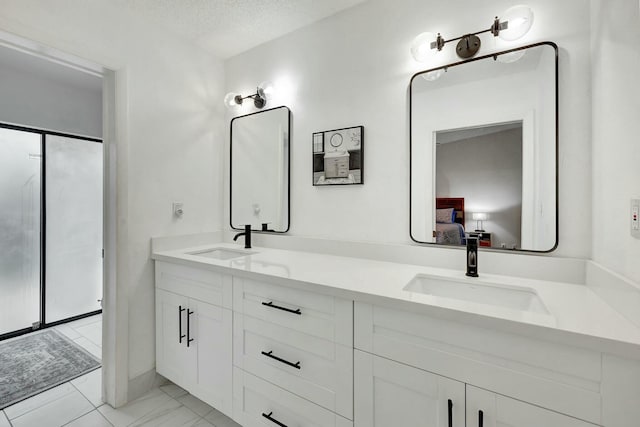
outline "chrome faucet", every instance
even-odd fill
[[[478,277],[478,237],[466,237],[466,252],[467,260],[466,275],[472,277]]]
[[[245,227],[245,231],[237,234],[234,236],[233,241],[236,241],[239,237],[244,236],[245,244],[245,249],[250,249],[251,247],[251,226],[250,224],[243,226]]]

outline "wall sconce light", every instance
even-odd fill
[[[440,33],[436,34],[428,32],[420,34],[412,41],[411,52],[415,60],[419,62],[425,62],[443,48],[446,44],[457,40],[456,53],[460,58],[465,59],[475,56],[481,46],[481,41],[478,35],[489,32],[505,41],[514,41],[524,36],[530,29],[533,23],[534,15],[532,9],[527,6],[520,5],[511,7],[504,12],[501,18],[496,16],[490,28],[485,30],[467,34],[459,37],[447,40],[443,38]]]
[[[274,86],[269,82],[265,81],[258,86],[255,93],[243,97],[241,94],[231,92],[226,95],[224,99],[224,104],[231,109],[242,106],[245,99],[253,99],[254,106],[259,109],[261,109],[265,107],[269,99],[271,99],[274,92]]]
[[[484,232],[483,225],[483,221],[488,219],[488,217],[487,213],[475,212],[473,213],[472,214],[472,219],[477,221],[477,223],[475,231],[478,232]]]

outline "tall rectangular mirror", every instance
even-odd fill
[[[413,241],[463,247],[468,237],[477,237],[482,248],[546,252],[554,250],[557,245],[557,48],[554,43],[546,42],[489,55],[416,74],[410,83],[410,150],[411,162],[410,233]]]
[[[285,232],[289,229],[289,213],[290,128],[290,110],[284,106],[234,118],[231,122],[230,165],[230,226],[235,229],[241,229],[249,223],[255,231]]]

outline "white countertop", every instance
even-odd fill
[[[153,252],[152,259],[214,270],[249,278],[274,277],[282,280],[285,285],[307,287],[314,291],[370,303],[377,303],[504,331],[635,358],[640,358],[640,330],[598,296],[587,286],[482,273],[482,252],[480,256],[480,277],[476,279],[465,277],[462,264],[460,270],[454,270],[297,251],[290,251],[259,247],[245,250],[238,244],[219,243],[181,249]],[[419,274],[434,275],[468,281],[490,282],[494,284],[529,288],[535,290],[551,315],[543,318],[523,312],[501,308],[496,306],[405,291],[403,287]],[[214,248],[225,248],[249,252],[250,255],[228,260],[219,260],[188,254]]]

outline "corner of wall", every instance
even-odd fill
[[[168,383],[168,380],[156,373],[155,368],[129,380],[128,387],[128,403],[144,395],[151,390]]]
[[[632,281],[604,266],[594,261],[588,261],[586,268],[586,285],[618,312],[622,314],[625,318],[640,328],[640,312],[637,307],[640,307],[640,284]]]

